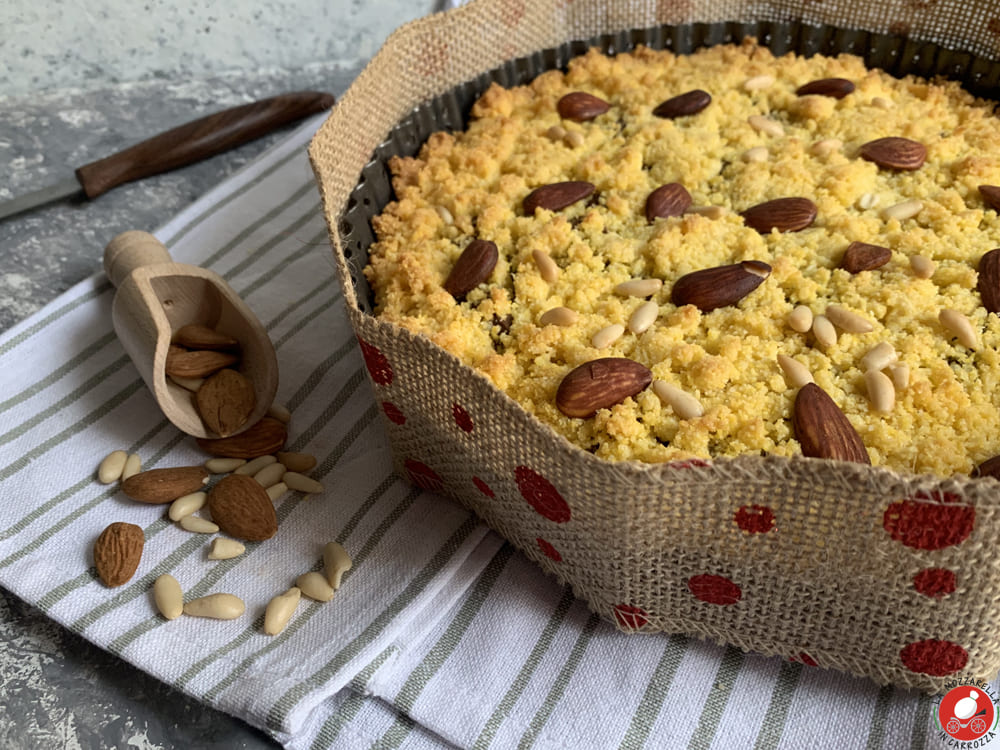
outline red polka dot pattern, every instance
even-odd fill
[[[382,406],[383,410],[389,420],[395,424],[402,425],[406,423],[406,417],[396,405],[388,401],[383,401]]]
[[[404,464],[407,473],[411,482],[415,485],[425,490],[433,492],[441,492],[443,489],[443,482],[439,475],[435,472],[430,467],[423,463],[414,459],[407,459]]]
[[[669,463],[669,467],[677,469],[688,469],[696,467],[707,467],[711,464],[709,462],[701,459],[688,459],[686,460],[682,460]]]
[[[688,587],[690,591],[697,599],[709,603],[724,606],[733,605],[742,598],[742,591],[739,586],[729,579],[723,576],[710,574],[702,574],[691,577],[688,581]]]
[[[954,592],[956,588],[956,577],[953,571],[940,568],[928,568],[917,573],[914,577],[913,581],[915,589],[920,593],[933,598],[940,598]]]
[[[619,604],[614,606],[613,612],[616,622],[622,627],[628,629],[636,630],[641,628],[648,623],[649,619],[648,613],[642,609],[634,605],[628,604]]]
[[[483,480],[475,475],[472,479],[473,483],[480,492],[490,498],[495,498],[495,494],[491,487]]]
[[[372,379],[376,384],[386,386],[391,384],[394,376],[392,368],[388,360],[379,349],[360,338],[358,338],[363,358],[367,369]]]
[[[805,652],[801,652],[798,656],[791,659],[794,661],[798,661],[808,666],[815,667],[819,665],[809,654]]]
[[[959,503],[960,498],[952,493],[934,491],[928,494],[918,495],[889,505],[884,513],[883,526],[893,539],[908,547],[923,550],[937,550],[961,543],[972,533],[975,520],[975,508]]]
[[[767,506],[753,504],[741,506],[736,512],[734,518],[737,525],[742,531],[750,533],[766,533],[774,529],[775,523],[775,517],[773,511]]]
[[[968,660],[968,655],[964,648],[958,644],[945,640],[928,639],[911,643],[904,647],[900,652],[900,657],[905,667],[911,671],[938,677],[952,674],[964,668]]]
[[[473,422],[467,411],[460,405],[456,403],[454,403],[452,409],[453,417],[456,424],[465,432],[471,432],[473,429]]]
[[[522,496],[540,515],[555,523],[564,523],[569,521],[571,516],[570,508],[558,491],[547,479],[537,472],[525,466],[517,466],[515,470],[515,481]]]
[[[539,537],[536,541],[540,549],[545,556],[551,560],[558,562],[562,561],[561,555],[553,545],[543,538]]]

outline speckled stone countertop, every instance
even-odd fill
[[[165,748],[272,748],[278,745],[247,725],[192,700],[66,630],[8,592],[0,588],[0,746],[6,750],[45,748],[116,748],[146,750]],[[63,91],[35,98],[0,98],[0,200],[46,186],[72,173],[74,168],[142,140],[161,131],[224,108],[295,90],[322,90],[340,97],[359,70],[317,66],[293,72],[230,75],[201,81],[128,84],[87,92]],[[227,153],[180,170],[117,188],[92,202],[67,200],[0,222],[0,331],[22,320],[83,279],[101,271],[102,249],[113,236],[128,229],[153,230],[281,138],[288,128]]]

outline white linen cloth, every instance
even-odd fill
[[[207,457],[164,419],[114,334],[110,314],[114,290],[102,275],[86,280],[0,338],[0,583],[73,631],[192,696],[261,728],[290,748],[736,748],[809,747],[924,748],[944,746],[934,719],[935,699],[832,672],[676,636],[622,634],[589,610],[460,506],[409,486],[392,474],[386,436],[335,281],[327,235],[305,148],[322,118],[317,117],[157,231],[177,261],[204,266],[224,276],[264,323],[277,349],[281,378],[277,401],[291,408],[290,447],[319,457],[314,475],[327,491],[309,498],[290,492],[277,502],[279,534],[230,561],[207,561],[208,536],[185,532],[166,518],[165,507],[137,504],[95,478],[97,463],[115,448],[140,453],[145,468],[199,464]],[[274,638],[261,632],[263,608],[302,573],[319,567],[322,546],[331,539],[343,543],[355,562],[331,603],[302,602],[286,630]],[[139,571],[125,587],[107,589],[92,568],[92,542],[113,520],[136,523],[145,529],[146,543]],[[159,617],[151,600],[150,585],[163,572],[176,576],[188,598],[215,592],[232,592],[246,601],[247,613],[233,621]]]

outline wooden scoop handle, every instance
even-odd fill
[[[116,288],[137,268],[149,265],[173,262],[168,250],[156,237],[149,233],[138,230],[129,230],[114,237],[105,248],[103,262],[105,273]]]
[[[121,184],[185,166],[251,141],[287,124],[330,108],[334,102],[334,96],[323,92],[301,91],[277,96],[222,111],[174,128],[107,157],[85,165],[75,171],[87,197],[92,199]]]

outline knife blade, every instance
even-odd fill
[[[283,94],[221,111],[173,128],[125,149],[77,168],[72,176],[53,184],[0,203],[0,220],[45,204],[77,195],[91,200],[122,184],[176,169],[215,155],[256,139],[278,128],[330,108],[334,102],[334,96],[323,92],[301,91]]]

